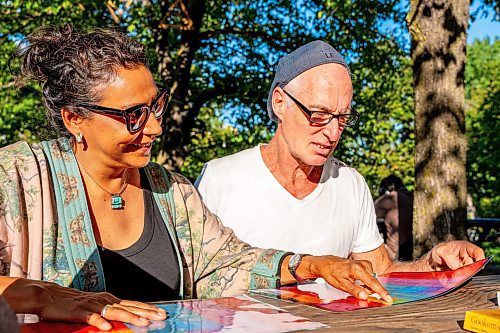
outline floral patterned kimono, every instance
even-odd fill
[[[82,181],[74,155],[67,137],[31,145],[23,141],[0,149],[0,275],[49,281],[86,291],[105,291],[106,286],[94,236]],[[202,202],[198,193],[188,180],[178,174],[169,172],[155,163],[149,163],[144,169],[152,188],[154,197],[174,244],[179,263],[182,283],[179,298],[192,298],[215,297],[240,294],[251,288],[271,288],[279,285],[279,273],[281,261],[287,252],[254,248],[237,239],[232,230],[223,226],[218,218],[209,212]]]

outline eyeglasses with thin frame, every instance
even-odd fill
[[[131,107],[124,110],[89,104],[78,104],[77,107],[82,107],[96,113],[121,117],[125,119],[127,128],[130,133],[136,133],[142,129],[148,121],[150,113],[153,112],[156,119],[160,119],[163,116],[167,109],[169,100],[168,88],[160,92],[155,98],[150,105],[142,104]]]
[[[359,117],[359,113],[353,109],[346,109],[349,113],[334,114],[329,112],[319,111],[311,111],[294,97],[290,94],[287,91],[283,90],[296,104],[308,117],[310,122],[321,125],[325,125],[329,123],[332,119],[337,118],[340,126],[351,126],[355,125]]]

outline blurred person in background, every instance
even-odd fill
[[[408,191],[399,177],[391,175],[382,180],[379,188],[380,197],[376,199],[374,204],[377,218],[383,218],[386,231],[386,236],[385,243],[389,257],[393,260],[409,261],[413,259],[413,238],[412,234],[413,214],[413,196],[412,192]]]

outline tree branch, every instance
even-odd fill
[[[252,37],[266,37],[266,38],[270,37],[270,35],[264,31],[260,31],[242,30],[239,29],[234,27],[229,27],[227,28],[215,30],[210,30],[202,32],[200,32],[200,38],[201,40],[205,40],[213,37],[219,35],[226,35],[231,34],[247,36]]]
[[[120,19],[115,12],[116,8],[114,4],[110,1],[107,1],[106,6],[116,25],[120,23]]]
[[[193,103],[193,110],[199,110],[205,103],[214,99],[219,96],[223,96],[233,94],[238,91],[237,87],[233,80],[229,79],[225,79],[223,83],[217,83],[215,87],[209,90],[205,90],[200,93],[196,98]]]
[[[124,0],[121,2],[125,2],[124,9],[121,9],[117,7],[113,1],[109,0],[108,0],[106,4],[106,6],[115,23],[116,24],[120,24],[122,18],[125,11],[129,8],[132,3],[132,0]]]
[[[193,30],[193,21],[190,16],[188,9],[185,3],[181,0],[176,0],[168,9],[165,14],[160,20],[158,24],[159,28],[164,29],[168,29],[168,28],[180,30]],[[166,22],[169,17],[174,16],[172,15],[177,5],[181,12],[179,16],[181,20],[181,24],[167,24]],[[184,17],[181,16],[184,15]]]
[[[12,87],[15,86],[16,82],[12,81],[13,82],[9,82],[5,84],[0,84],[0,90],[7,89]]]

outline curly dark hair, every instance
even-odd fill
[[[87,32],[75,30],[70,24],[62,26],[46,26],[40,28],[26,38],[25,42],[20,45],[17,55],[21,60],[21,70],[18,80],[22,81],[35,80],[42,85],[42,96],[50,124],[62,135],[70,136],[62,121],[60,111],[63,107],[84,117],[90,117],[89,111],[74,106],[84,103],[94,103],[100,100],[102,96],[103,85],[114,80],[119,68],[133,69],[142,65],[148,67],[145,48],[143,44],[130,38],[123,33],[108,29],[96,29]]]

